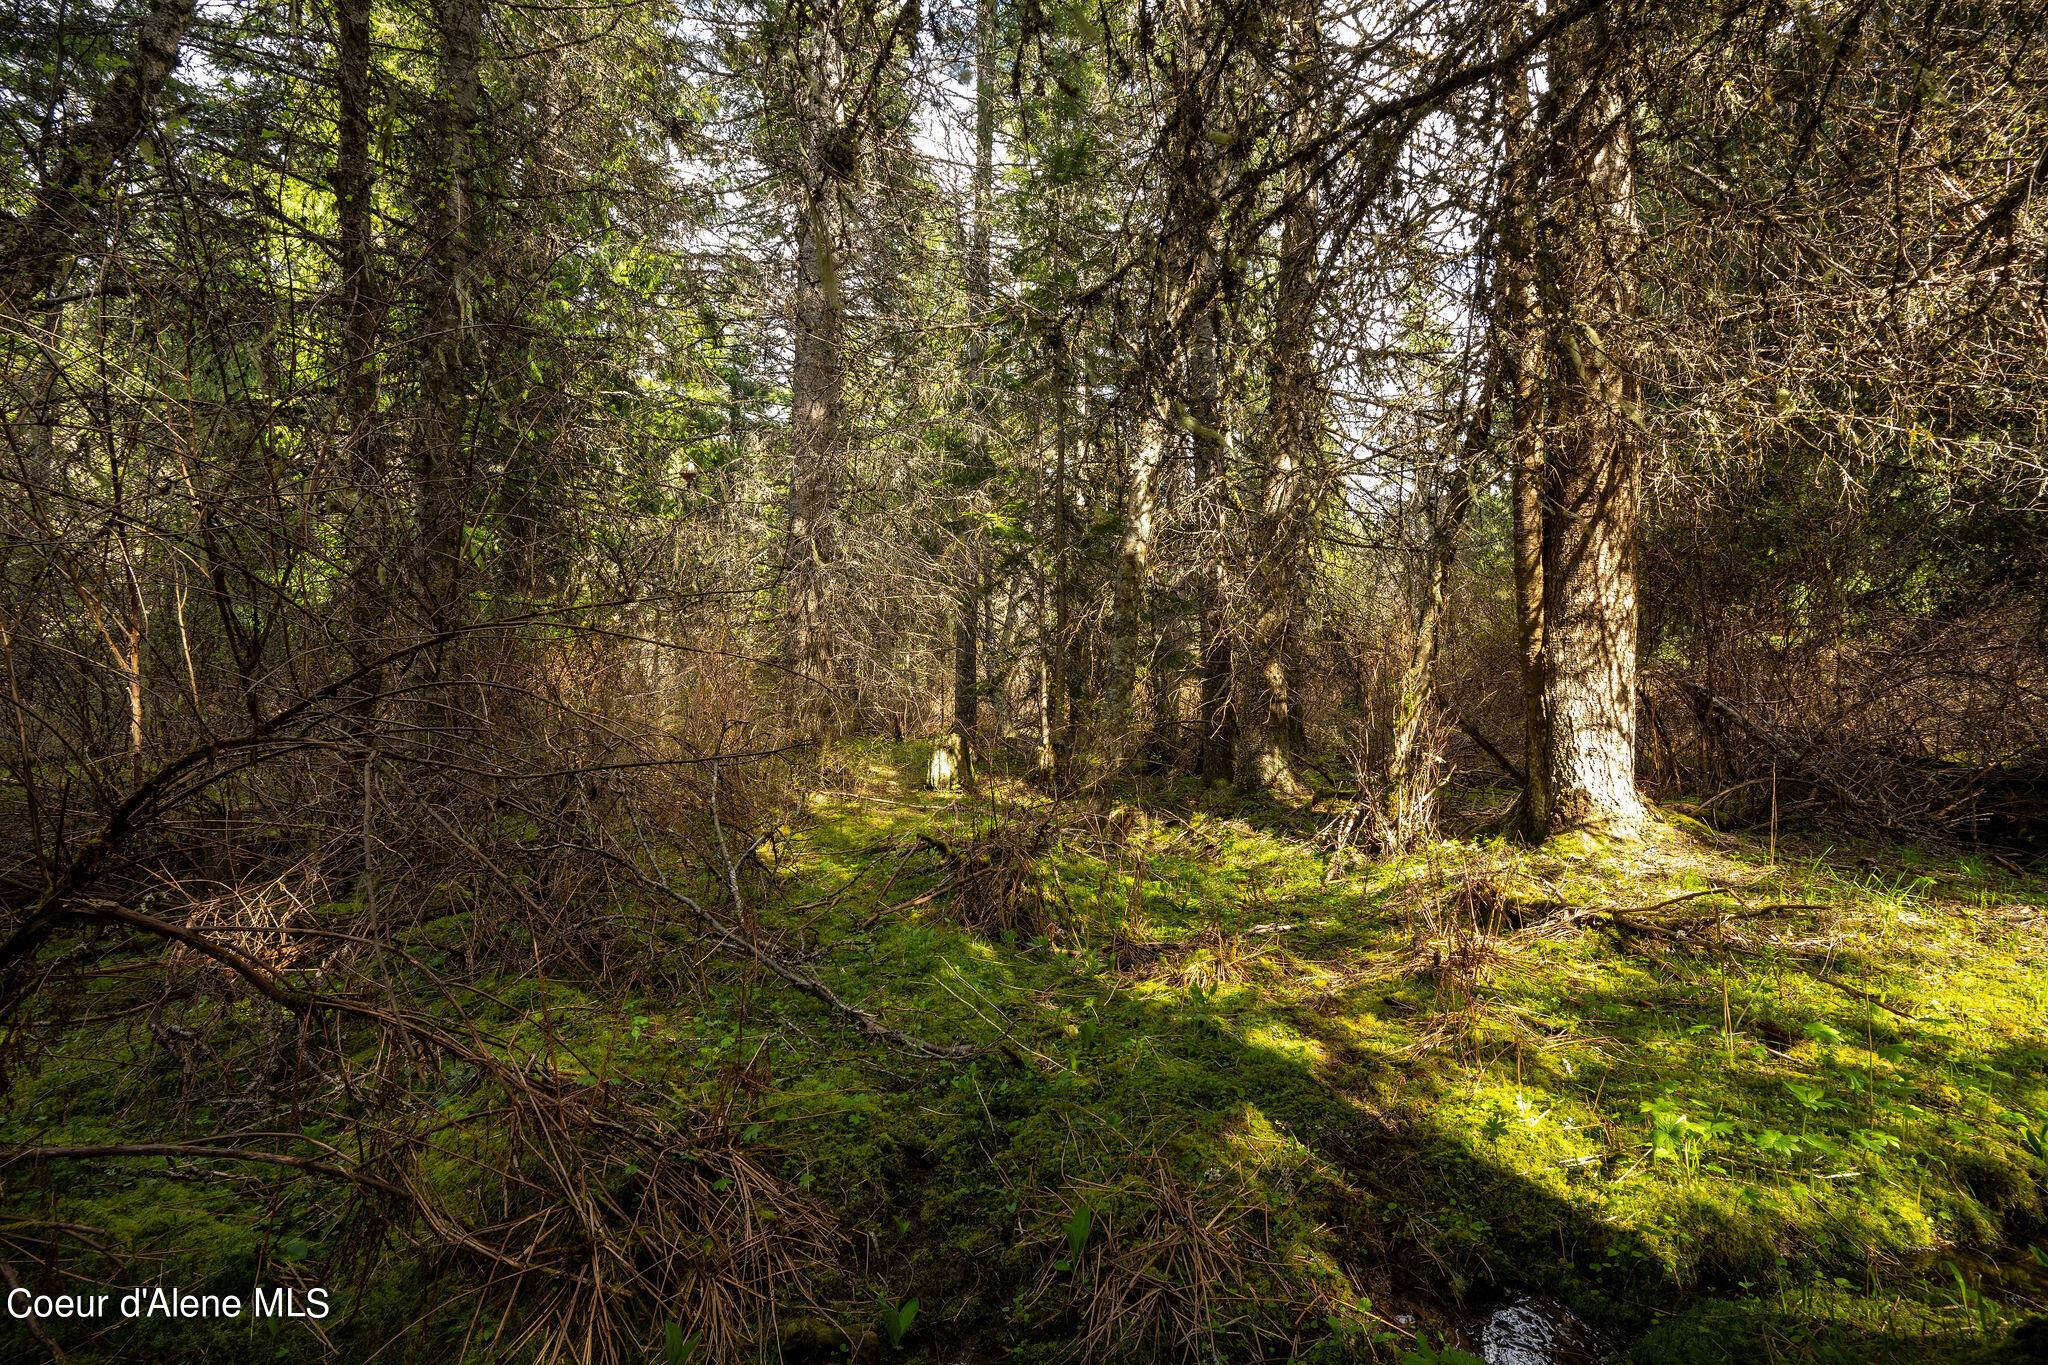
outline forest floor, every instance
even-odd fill
[[[933,1061],[884,1047],[753,966],[709,958],[690,989],[616,993],[528,977],[501,992],[560,1066],[658,1088],[734,1127],[758,1161],[833,1212],[849,1236],[837,1264],[776,1304],[774,1335],[784,1359],[1000,1360],[1437,1361],[1447,1345],[1508,1362],[1913,1362],[2048,1359],[2038,1316],[2048,1309],[2048,881],[1985,856],[1784,833],[1776,840],[1717,832],[1675,815],[1642,845],[1575,838],[1531,848],[1489,833],[1483,792],[1426,853],[1332,869],[1321,814],[1277,812],[1191,781],[1153,783],[1088,816],[1000,777],[974,797],[921,792],[922,747],[876,743],[842,749],[800,817],[765,847],[759,925],[849,1002],[933,1043],[976,1043],[972,1061]],[[138,1180],[81,1172],[63,1215],[135,1246],[233,1248],[241,1259],[321,1256],[323,1228],[199,1180]],[[150,1042],[124,1033],[52,1062],[33,1084],[34,1141],[109,1141],[136,1128],[89,1055]],[[395,1291],[334,1330],[367,1344],[419,1296]],[[423,954],[456,929],[429,922],[410,933]]]

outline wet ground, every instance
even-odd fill
[[[1489,1365],[1597,1365],[1607,1354],[1596,1334],[1561,1303],[1529,1296],[1517,1296],[1496,1302],[1474,1306],[1461,1325],[1457,1346],[1482,1358]]]

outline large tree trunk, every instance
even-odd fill
[[[815,733],[836,729],[839,712],[830,621],[838,547],[837,524],[846,453],[842,412],[845,381],[844,323],[838,264],[843,237],[837,158],[843,155],[845,70],[835,5],[830,14],[819,14],[808,38],[810,68],[800,74],[809,83],[800,103],[807,149],[803,193],[798,209],[790,440],[790,476],[784,654],[800,678],[799,710]]]
[[[412,448],[414,495],[412,558],[414,585],[430,628],[439,632],[457,624],[462,586],[462,541],[469,466],[466,449],[475,300],[472,273],[474,138],[480,92],[480,52],[484,19],[482,0],[442,0],[439,13],[439,65],[437,87],[440,145],[423,215],[434,272],[426,311],[420,427]]]
[[[1052,560],[1049,572],[1052,601],[1049,638],[1042,643],[1047,674],[1046,703],[1051,712],[1046,721],[1049,748],[1048,765],[1055,780],[1064,781],[1069,774],[1074,742],[1074,680],[1072,670],[1072,572],[1070,562],[1071,516],[1068,482],[1070,463],[1069,399],[1073,381],[1064,341],[1060,341],[1053,362],[1054,406],[1054,458],[1052,496]]]
[[[1152,402],[1147,404],[1128,454],[1124,480],[1123,530],[1118,547],[1107,652],[1108,685],[1102,735],[1113,763],[1120,763],[1136,727],[1138,698],[1144,694],[1150,658],[1150,577],[1158,530],[1159,486],[1167,449],[1167,426]]]
[[[1168,71],[1174,94],[1161,140],[1161,213],[1151,243],[1144,343],[1119,388],[1138,412],[1125,470],[1123,519],[1109,628],[1104,738],[1109,761],[1119,764],[1136,738],[1138,698],[1146,694],[1155,634],[1151,618],[1150,577],[1159,529],[1170,440],[1187,421],[1184,368],[1192,336],[1212,304],[1218,273],[1212,231],[1220,210],[1217,175],[1224,162],[1213,139],[1223,63],[1217,59],[1216,9],[1208,0],[1184,0],[1171,11],[1179,32]],[[1163,711],[1155,706],[1155,721],[1164,721]]]
[[[1434,759],[1422,737],[1434,709],[1435,673],[1455,562],[1457,542],[1473,500],[1472,464],[1484,447],[1484,438],[1470,439],[1440,504],[1430,519],[1430,539],[1424,586],[1409,658],[1397,688],[1393,730],[1383,775],[1382,843],[1391,851],[1407,850],[1419,844],[1432,830],[1434,786],[1430,771]]]
[[[384,448],[378,437],[377,297],[371,215],[374,180],[371,164],[371,0],[339,0],[337,7],[337,145],[332,184],[336,198],[341,289],[337,434],[346,457],[356,501],[354,532],[354,611],[362,652],[375,653],[377,639],[390,629],[390,593]],[[371,679],[368,688],[378,690],[378,680]]]
[[[1540,803],[1530,806],[1534,831],[1541,835],[1582,828],[1630,832],[1645,816],[1635,783],[1635,708],[1637,652],[1636,546],[1640,473],[1638,378],[1633,333],[1637,303],[1636,256],[1640,242],[1632,167],[1633,138],[1628,103],[1611,81],[1593,76],[1569,57],[1555,66],[1551,97],[1563,111],[1554,141],[1555,183],[1564,188],[1553,211],[1548,339],[1555,358],[1557,405],[1544,463],[1542,572],[1544,745],[1531,774],[1540,773]]]
[[[1200,731],[1199,769],[1204,779],[1228,781],[1233,775],[1236,738],[1231,702],[1232,662],[1228,631],[1226,442],[1221,427],[1221,373],[1215,309],[1198,314],[1190,358],[1189,406],[1192,414],[1194,479],[1201,512],[1202,544],[1197,594],[1199,611],[1201,684],[1198,719]]]
[[[1539,171],[1527,66],[1518,62],[1507,78],[1504,103],[1504,165],[1498,215],[1502,375],[1511,407],[1510,447],[1513,568],[1523,696],[1523,821],[1533,826],[1538,813],[1548,809],[1543,759],[1546,743],[1543,656],[1543,531],[1542,498],[1546,412],[1545,408],[1543,320],[1537,277]],[[1527,13],[1519,10],[1504,41],[1512,46],[1526,29]]]
[[[1317,455],[1321,432],[1313,362],[1314,274],[1317,242],[1314,187],[1300,171],[1289,174],[1267,370],[1268,410],[1259,448],[1260,502],[1251,537],[1250,606],[1247,652],[1253,672],[1237,775],[1239,787],[1291,802],[1308,794],[1294,770],[1288,663],[1300,586],[1308,551],[1310,506],[1303,483]]]
[[[995,53],[994,0],[977,0],[975,41],[976,99],[976,159],[973,178],[973,221],[967,266],[969,301],[977,317],[968,343],[967,376],[976,429],[972,436],[967,496],[974,498],[989,472],[988,410],[993,393],[987,369],[984,332],[992,305],[991,216],[993,202],[993,172]],[[954,727],[960,786],[971,791],[974,786],[973,754],[980,707],[977,632],[984,609],[985,580],[970,522],[962,541],[963,563],[955,635]]]

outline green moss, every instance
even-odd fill
[[[944,897],[909,906],[944,875],[940,856],[908,846],[920,831],[959,846],[1027,796],[997,771],[974,803],[922,792],[919,745],[861,744],[838,756],[849,790],[816,795],[780,846],[783,886],[761,909],[767,928],[794,905],[827,984],[902,1028],[988,1049],[969,1065],[930,1064],[878,1049],[746,964],[713,961],[690,996],[655,1000],[554,976],[495,983],[504,1039],[707,1108],[726,1103],[759,1159],[837,1211],[863,1250],[778,1320],[786,1357],[822,1359],[872,1329],[875,1298],[923,1305],[905,1358],[939,1360],[967,1344],[1017,1360],[1069,1358],[1092,1310],[1135,1267],[1209,1266],[1206,1275],[1164,1271],[1150,1304],[1202,1318],[1217,1353],[1232,1360],[1390,1356],[1403,1314],[1441,1322],[1462,1295],[1493,1284],[1561,1295],[1648,1361],[1962,1359],[2042,1300],[2043,1286],[2018,1271],[1989,1293],[2005,1316],[1965,1318],[1945,1301],[1940,1254],[2021,1268],[2042,1224],[2044,1168],[2024,1139],[2048,1117],[2041,891],[1966,862],[1932,880],[1881,848],[1814,853],[1782,840],[1777,861],[1727,835],[1706,844],[1668,827],[1643,844],[1581,838],[1540,847],[1457,840],[1332,881],[1307,828],[1191,784],[1149,821],[1076,828],[1033,869],[1056,906],[1057,933],[1028,943],[961,929]],[[94,1175],[66,1196],[128,1250],[164,1252],[172,1265],[251,1266],[288,1237],[326,1246],[318,1201],[269,1226],[204,1184]],[[82,1046],[21,1089],[13,1122],[38,1140],[94,1141],[108,1114],[175,1101],[158,1049],[138,1037],[120,1066]],[[1693,940],[1628,940],[1584,912],[1700,893],[1671,912],[1731,917]],[[432,1278],[396,1261],[369,1278],[351,1342],[402,1319]],[[772,1040],[773,1084],[760,1094],[732,1089],[743,996],[749,1047]],[[1478,934],[1466,911],[1482,886],[1520,909],[1521,931]],[[426,1169],[456,1208],[491,1195],[448,1161]],[[1062,1228],[1082,1205],[1096,1210],[1093,1239],[1077,1266]],[[416,931],[420,948],[454,943],[453,915]],[[1140,1359],[1152,1350],[1141,1313],[1123,1343]]]

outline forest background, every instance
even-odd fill
[[[262,1275],[350,1286],[340,1321],[280,1352],[570,1360],[1009,1356],[1342,1360],[1485,1347],[1479,1305],[1539,1289],[1594,1350],[1658,1359],[1939,1359],[2037,1348],[2048,1095],[2041,1021],[2048,778],[2048,67],[2035,0],[1633,0],[785,2],[458,0],[14,0],[0,44],[0,827],[1,1268],[11,1286]],[[6,1351],[234,1358],[239,1338],[11,1326]]]

